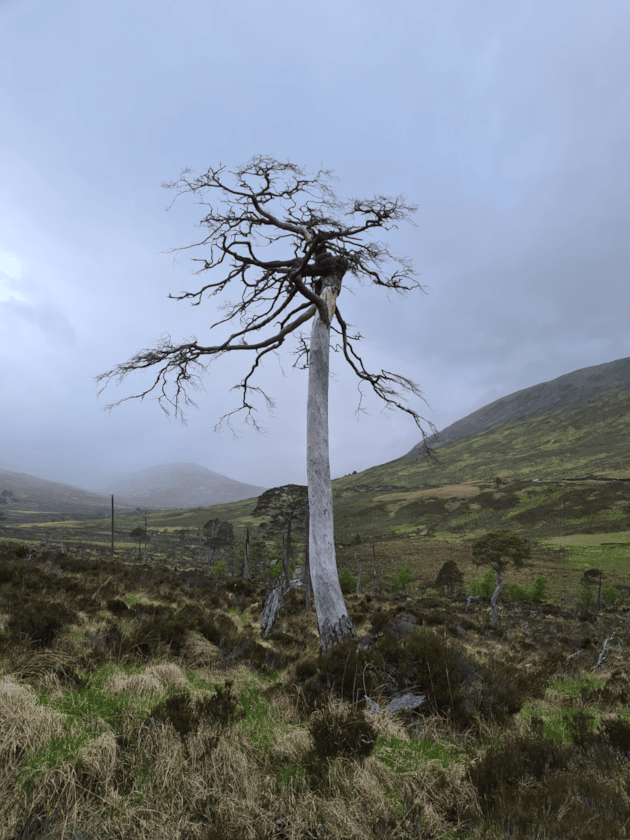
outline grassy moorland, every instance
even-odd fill
[[[630,837],[630,698],[628,592],[630,525],[630,483],[627,456],[630,397],[613,392],[592,405],[498,427],[437,450],[438,464],[407,457],[334,481],[336,539],[348,610],[364,648],[351,641],[320,657],[315,609],[306,610],[303,590],[292,588],[272,632],[263,639],[259,622],[276,563],[272,553],[260,554],[248,582],[240,578],[243,542],[255,499],[206,509],[151,513],[146,565],[129,533],[145,523],[141,516],[117,516],[115,562],[110,562],[107,519],[24,524],[9,529],[0,544],[0,840],[81,840],[140,837],[185,840],[405,838],[572,838],[586,840]],[[507,527],[532,541],[532,559],[521,569],[507,571],[498,632],[492,629],[486,597],[466,607],[466,596],[486,572],[472,565],[471,542],[497,527]],[[236,538],[235,557],[209,571],[199,529],[211,517],[232,522]],[[452,596],[436,587],[436,576],[446,560],[455,560],[463,578]],[[605,574],[600,607],[580,579],[589,567]],[[407,692],[425,698],[417,708],[386,712],[389,701]],[[526,593],[539,575],[547,582],[542,598],[507,597],[509,583]],[[358,592],[351,575],[363,570]],[[379,705],[371,715],[367,697]]]

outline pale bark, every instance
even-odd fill
[[[309,564],[320,637],[321,651],[324,656],[332,646],[357,635],[348,614],[339,583],[334,542],[333,503],[329,459],[328,422],[328,404],[330,329],[319,317],[319,313],[314,313],[309,354],[309,372],[307,414],[307,473],[310,516],[309,525]],[[326,302],[331,320],[334,312],[338,288],[326,285],[321,294],[322,299]],[[324,284],[334,279],[326,277]]]
[[[495,570],[497,585],[491,599],[491,612],[494,629],[498,629],[499,623],[497,602],[501,587],[501,573],[500,568],[495,568]]]
[[[266,601],[261,619],[261,630],[263,637],[266,637],[271,631],[276,620],[279,612],[284,602],[284,598],[289,589],[281,577],[269,594]]]
[[[309,534],[310,530],[309,525],[309,509],[307,504],[304,510],[304,529],[306,537],[304,544],[304,573],[305,599],[305,607],[307,611],[310,610],[310,598],[311,580],[310,573],[309,550]]]

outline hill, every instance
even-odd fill
[[[66,484],[42,479],[32,475],[0,468],[0,512],[4,514],[5,520],[13,522],[30,521],[52,521],[70,516],[106,516],[110,509],[111,501],[109,497],[85,490]],[[116,507],[124,511],[132,512],[133,506],[116,500]]]
[[[517,391],[493,402],[457,421],[435,435],[428,436],[426,443],[430,448],[437,448],[500,424],[511,423],[528,418],[540,416],[559,409],[573,408],[607,392],[623,390],[630,392],[630,357],[611,362],[579,369],[552,380]],[[425,443],[419,442],[407,455],[420,453]]]
[[[0,512],[4,514],[5,522],[15,523],[28,522],[52,522],[70,518],[109,517],[111,508],[111,493],[115,496],[116,512],[129,514],[140,508],[167,510],[204,507],[241,501],[260,495],[265,488],[239,482],[195,464],[168,464],[140,470],[118,478],[100,493],[89,491],[67,484],[47,480],[28,474],[0,468]]]
[[[199,465],[188,463],[174,463],[161,465],[140,470],[121,476],[109,484],[107,492],[111,493],[134,506],[156,508],[164,510],[205,507],[239,501],[259,496],[266,488],[236,481]]]

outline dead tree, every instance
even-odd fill
[[[232,188],[219,179],[224,166],[188,180],[186,169],[178,182],[163,186],[201,195],[218,188],[231,205],[224,214],[212,207],[201,223],[210,231],[202,241],[186,247],[209,246],[209,254],[194,261],[202,263],[198,273],[217,268],[227,259],[231,262],[226,276],[206,283],[200,290],[170,297],[200,305],[203,295],[219,296],[234,279],[241,279],[239,298],[221,304],[226,314],[213,327],[238,319],[240,326],[225,340],[213,345],[198,344],[196,338],[174,345],[170,336],[161,339],[156,348],[142,350],[126,362],[95,378],[105,386],[113,378],[119,382],[133,371],[158,368],[152,385],[144,391],[106,406],[108,410],[128,399],[142,399],[157,388],[159,404],[168,415],[171,408],[184,419],[181,405],[194,404],[186,388],[201,388],[201,374],[211,361],[229,352],[245,351],[256,354],[251,368],[237,388],[242,391],[242,405],[221,417],[214,429],[230,423],[233,414],[245,410],[245,422],[260,430],[250,396],[257,391],[271,408],[274,404],[261,388],[251,385],[251,378],[264,355],[277,351],[293,332],[298,338],[295,367],[304,357],[309,374],[307,413],[307,470],[310,513],[309,542],[310,574],[316,608],[322,653],[355,634],[345,606],[338,578],[333,536],[333,513],[328,444],[328,402],[330,330],[341,336],[340,350],[359,380],[359,412],[366,384],[391,408],[403,409],[413,418],[427,441],[420,416],[406,401],[401,391],[423,398],[418,386],[412,380],[384,369],[377,373],[369,372],[352,344],[362,336],[350,334],[336,303],[346,274],[403,295],[414,288],[423,291],[406,259],[391,256],[382,243],[363,243],[357,236],[374,228],[385,228],[417,209],[400,198],[354,199],[346,210],[324,181],[331,173],[322,169],[314,179],[305,178],[297,166],[258,155],[234,173],[237,184]],[[258,234],[270,243],[288,239],[293,252],[282,259],[264,260],[254,251]],[[383,277],[378,270],[385,255],[401,264],[404,270]],[[350,224],[331,215],[337,209],[346,217],[359,215],[359,222]],[[297,328],[311,320],[310,346]],[[296,196],[302,193],[312,197],[297,208]],[[288,184],[276,185],[283,174],[293,179]],[[265,338],[254,335],[266,327],[272,334]],[[312,201],[314,186],[321,190],[322,198]],[[246,178],[258,178],[262,182],[253,187]],[[273,201],[290,205],[274,210]],[[432,455],[425,442],[423,453]],[[427,420],[432,433],[437,429]]]

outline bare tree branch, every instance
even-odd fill
[[[246,421],[258,430],[248,392],[258,391],[271,409],[274,402],[250,381],[263,356],[280,348],[290,334],[298,338],[297,360],[309,352],[298,328],[317,313],[323,322],[338,332],[330,323],[328,307],[322,296],[324,285],[334,284],[339,292],[346,271],[361,283],[365,280],[403,295],[414,289],[424,290],[413,276],[411,262],[391,255],[383,243],[360,241],[359,235],[376,227],[388,230],[418,207],[406,204],[403,198],[354,199],[343,205],[325,181],[333,177],[329,170],[321,170],[314,179],[306,178],[297,166],[259,155],[235,171],[236,187],[228,187],[220,178],[223,166],[189,178],[190,169],[185,169],[177,182],[162,184],[166,188],[179,190],[169,210],[178,196],[189,192],[201,197],[199,203],[210,209],[199,225],[207,228],[208,236],[191,245],[169,249],[168,253],[209,245],[210,254],[192,261],[202,263],[196,274],[226,265],[227,274],[202,286],[199,290],[168,296],[175,300],[188,300],[197,307],[204,296],[219,297],[233,280],[240,284],[240,299],[221,302],[219,307],[226,316],[212,324],[211,329],[231,321],[241,325],[222,343],[202,346],[195,337],[175,346],[168,335],[160,339],[155,348],[142,350],[127,361],[94,378],[101,384],[98,397],[113,378],[118,385],[133,371],[159,367],[152,384],[146,390],[104,406],[107,411],[130,399],[143,399],[155,391],[161,408],[168,414],[170,406],[185,423],[183,406],[195,405],[186,392],[189,387],[195,390],[202,388],[201,376],[212,361],[233,350],[250,350],[257,354],[249,371],[241,383],[233,387],[243,391],[241,406],[220,418],[215,429],[234,414],[246,409]],[[362,336],[348,336],[347,327],[337,308],[336,316],[341,329],[344,356],[360,380],[359,391],[362,400],[361,382],[369,383],[377,396],[385,402],[385,408],[406,410],[422,430],[420,414],[404,403],[400,390],[424,399],[416,383],[403,376],[383,370],[377,374],[368,372],[351,344]],[[260,248],[257,237],[267,240],[264,246],[287,238],[292,246],[292,255],[286,259],[263,260],[255,250]],[[221,213],[202,199],[211,189],[219,189],[230,206]],[[399,263],[403,269],[385,277],[380,269],[386,257]],[[332,215],[336,211],[346,216],[363,216],[359,224],[347,224]],[[274,324],[272,334],[252,341],[252,335]],[[317,200],[304,202],[298,211],[296,197],[305,193]],[[263,185],[251,186],[248,177],[262,179]],[[279,186],[276,181],[285,175],[290,181]]]

